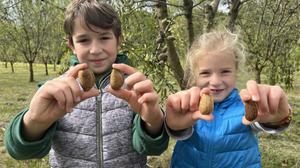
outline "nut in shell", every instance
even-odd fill
[[[249,101],[245,101],[244,103],[245,107],[245,117],[248,121],[252,121],[256,119],[258,114],[258,107],[257,102],[250,100]]]
[[[95,78],[93,72],[89,69],[83,69],[85,70],[80,70],[78,73],[79,82],[84,91],[88,91],[89,90],[94,86],[95,82]]]
[[[199,105],[199,109],[200,113],[204,115],[208,115],[212,113],[214,108],[214,101],[213,96],[207,94],[203,94],[202,93],[201,98]]]
[[[110,84],[112,89],[116,90],[120,89],[123,85],[124,81],[124,77],[122,73],[118,70],[113,68],[111,73],[110,80]]]

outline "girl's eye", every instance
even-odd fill
[[[232,72],[229,70],[223,70],[222,73],[224,74],[228,74]]]
[[[79,43],[84,43],[90,41],[87,39],[80,39],[76,41]]]
[[[206,77],[210,75],[210,72],[206,71],[202,71],[204,72],[200,72],[199,75],[199,76],[204,77]]]

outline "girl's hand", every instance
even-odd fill
[[[148,131],[153,134],[157,133],[161,130],[163,123],[163,114],[160,108],[159,103],[159,98],[158,94],[154,90],[152,81],[146,78],[144,74],[129,66],[125,64],[113,64],[113,68],[117,69],[124,73],[129,75],[124,82],[125,87],[115,90],[110,87],[109,86],[108,91],[117,97],[121,98],[128,102],[134,112],[138,113],[141,117],[144,122],[146,122],[146,127]]]
[[[40,87],[33,97],[30,104],[28,112],[24,116],[23,121],[25,128],[25,134],[27,134],[29,138],[36,138],[34,136],[42,133],[49,127],[58,119],[63,116],[67,113],[72,111],[73,107],[83,100],[91,97],[99,95],[99,91],[95,88],[92,89],[87,92],[83,92],[80,87],[78,82],[76,81],[77,75],[79,70],[87,68],[87,64],[79,64],[68,71],[65,76],[59,77],[52,80],[48,81]]]
[[[199,102],[201,98],[201,96],[200,98],[201,93],[209,93],[209,89],[202,89],[200,92],[200,88],[196,87],[193,87],[188,90],[178,92],[169,96],[166,103],[166,121],[169,128],[173,130],[181,130],[192,127],[196,121],[200,119],[207,120],[212,120],[213,118],[212,114],[208,115],[202,115],[199,110]]]
[[[251,80],[247,82],[247,88],[242,90],[241,89],[240,95],[243,101],[252,100],[258,103],[258,115],[256,119],[253,121],[256,121],[260,123],[275,123],[280,121],[286,117],[290,114],[288,102],[287,98],[284,92],[281,87],[277,86],[273,86],[261,84],[257,84],[255,81]],[[243,119],[243,123],[246,124],[251,123],[244,118]]]

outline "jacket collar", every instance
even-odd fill
[[[233,103],[241,100],[237,89],[238,88],[234,88],[231,92],[228,97],[226,97],[223,101],[214,103],[214,106],[217,108],[225,109],[232,105]],[[222,114],[224,111],[225,110],[222,110]]]

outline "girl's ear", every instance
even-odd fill
[[[68,38],[67,42],[67,46],[72,50],[74,54],[76,54],[75,49],[74,47],[72,38]]]

